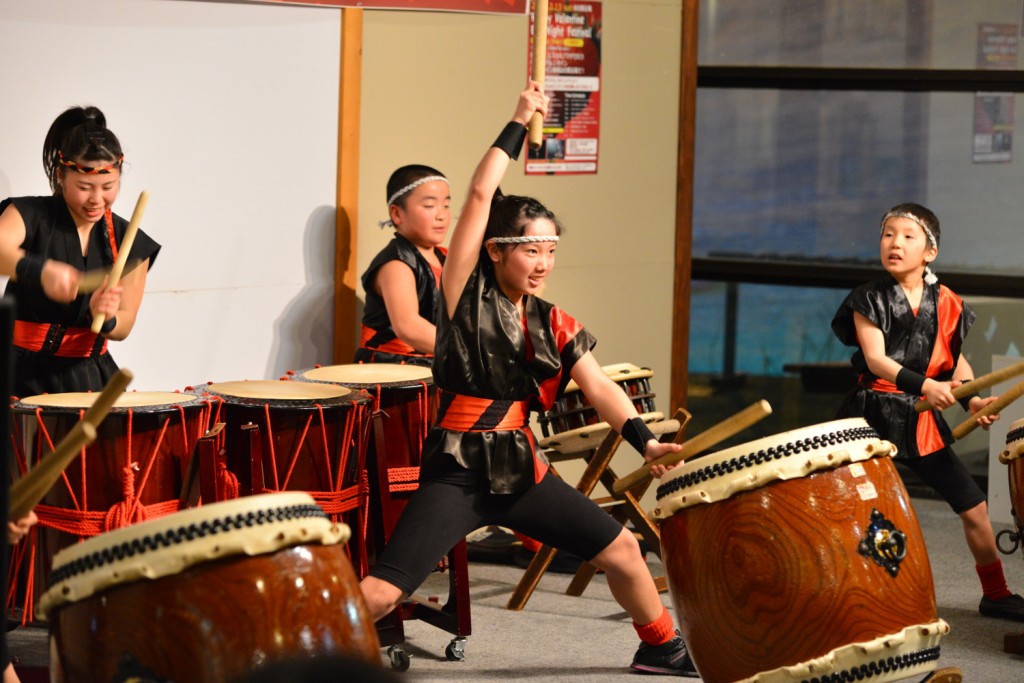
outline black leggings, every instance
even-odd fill
[[[461,468],[452,461],[451,467],[421,474],[420,487],[411,498],[378,562],[369,574],[400,588],[406,594],[410,594],[423,583],[443,556],[461,539],[474,530],[487,525],[505,526],[551,546],[566,550],[588,560],[600,553],[621,533],[623,527],[592,501],[549,472],[541,482],[518,494],[490,494],[487,480],[478,471]]]
[[[901,459],[900,462],[916,473],[925,483],[934,488],[958,515],[973,508],[986,500],[986,496],[959,458],[951,448],[947,447],[941,450],[923,457]]]

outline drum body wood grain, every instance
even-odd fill
[[[671,472],[659,489],[656,517],[660,519],[663,557],[681,628],[696,666],[707,683],[745,680],[789,681],[868,668],[875,672],[870,680],[896,680],[934,668],[939,638],[949,627],[937,617],[931,571],[919,525],[903,485],[888,455],[892,445],[878,439],[862,420],[843,420],[756,441],[688,462]]]
[[[280,492],[208,505],[92,539],[57,557],[53,584],[40,605],[50,617],[52,681],[84,683],[134,679],[198,683],[229,681],[264,664],[301,656],[344,654],[376,664],[380,663],[378,639],[361,597],[355,575],[343,549],[348,527],[332,524],[308,494]]]

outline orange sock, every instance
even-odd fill
[[[984,596],[992,600],[999,600],[1007,597],[1011,595],[1006,582],[1001,562],[999,558],[994,562],[985,566],[977,565],[976,570],[981,582]]]
[[[650,645],[660,645],[665,643],[672,639],[676,635],[674,626],[671,615],[665,607],[660,617],[653,622],[645,625],[640,625],[634,622],[633,625],[639,636],[642,641]]]

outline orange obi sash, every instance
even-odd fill
[[[379,331],[365,325],[361,325],[361,333],[360,346],[370,351],[379,351],[393,354],[419,357],[424,358],[433,358],[432,354],[428,354],[420,352],[396,337],[396,338],[379,345],[371,346],[370,343],[374,337],[378,335]]]
[[[438,425],[442,428],[462,432],[510,431],[522,428],[527,425],[528,413],[528,401],[494,400],[458,394],[441,390]]]
[[[72,357],[83,358],[99,356],[107,352],[107,340],[85,328],[68,327],[58,324],[36,323],[18,320],[14,321],[13,345],[30,351],[47,353],[57,357]]]

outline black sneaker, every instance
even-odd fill
[[[1012,594],[1004,598],[998,600],[994,600],[983,596],[979,605],[979,612],[983,615],[998,618],[1019,621],[1024,621],[1024,598],[1016,594]]]
[[[695,678],[699,676],[688,653],[685,643],[678,634],[668,642],[656,646],[641,642],[630,667],[640,673],[682,676]]]

